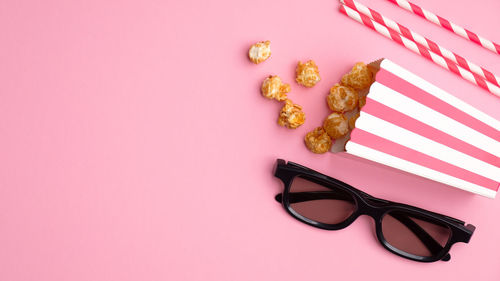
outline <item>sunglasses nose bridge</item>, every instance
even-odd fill
[[[374,204],[364,198],[360,197],[357,204],[358,208],[357,212],[361,215],[366,215],[373,218],[376,221],[383,216],[386,211],[384,207],[377,205],[379,204]]]
[[[357,210],[359,216],[365,215],[370,217],[376,220],[383,214],[383,212],[379,212],[369,207],[365,206],[362,207]]]

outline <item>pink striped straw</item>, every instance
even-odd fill
[[[397,32],[382,25],[374,21],[368,17],[344,5],[340,5],[340,11],[351,18],[357,21],[400,44],[414,52],[432,61],[443,68],[447,69],[466,80],[482,88],[499,97],[500,97],[500,88],[487,81],[478,75],[471,72],[457,65],[451,60],[443,57],[431,51],[421,44],[415,42],[403,37]]]
[[[388,0],[396,5],[413,13],[452,32],[485,48],[500,55],[500,45],[485,38],[473,32],[455,24],[427,10],[423,9],[415,4],[405,0]]]
[[[499,86],[500,78],[495,75],[491,72],[480,66],[467,60],[463,57],[439,45],[433,41],[417,33],[410,30],[406,27],[396,22],[365,6],[364,5],[353,0],[340,0],[340,2],[364,15],[369,17],[384,26],[394,30],[405,37],[422,45],[439,55],[448,58],[461,67],[478,75],[495,85]]]

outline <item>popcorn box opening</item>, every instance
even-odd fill
[[[495,119],[388,60],[384,59],[371,64],[376,70],[376,77],[368,92],[365,106],[361,109],[360,114],[350,135],[333,147],[331,151],[338,151],[339,147],[344,145],[347,153],[468,191],[494,199],[499,187],[500,177],[500,121]]]

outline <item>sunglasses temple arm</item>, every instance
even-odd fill
[[[438,254],[443,248],[438,242],[421,227],[416,223],[408,217],[403,215],[397,215],[391,214],[391,216],[398,220],[410,230],[419,238],[432,254]],[[452,258],[448,252],[441,260],[448,261]]]
[[[315,191],[313,192],[299,192],[289,193],[289,200],[288,198],[289,203],[297,203],[316,200],[327,199],[342,200],[346,201],[353,202],[353,198],[348,195],[342,193],[338,193],[333,191]],[[276,200],[281,203],[282,201],[282,194],[278,194],[276,197]]]
[[[415,234],[433,254],[439,253],[443,248],[439,243],[422,228],[412,220],[406,216],[396,215],[390,215],[399,221]],[[347,195],[333,191],[316,191],[314,192],[301,192],[289,193],[289,203],[297,203],[315,200],[327,199],[331,199],[349,201],[353,201],[351,197]],[[275,199],[282,204],[282,194],[278,194]],[[449,253],[442,258],[443,261],[447,261],[451,259],[451,257]]]
[[[468,230],[467,232],[466,239],[462,242],[469,243],[470,240],[476,228],[475,226],[471,224],[468,224],[464,227]]]

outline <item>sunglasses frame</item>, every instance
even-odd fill
[[[412,206],[377,198],[359,190],[343,182],[298,164],[289,161],[288,163],[282,159],[277,159],[274,171],[274,176],[280,179],[284,185],[283,193],[276,195],[275,199],[282,204],[285,209],[291,216],[300,221],[307,224],[321,229],[330,230],[337,230],[345,228],[357,219],[360,215],[367,215],[371,217],[375,220],[376,235],[379,241],[386,249],[395,254],[408,259],[421,262],[433,262],[439,260],[447,261],[451,258],[448,252],[453,244],[459,242],[468,243],[475,229],[473,225],[469,224],[465,225],[465,222],[448,216],[436,213]],[[445,246],[437,253],[435,253],[431,256],[420,256],[411,254],[401,250],[391,245],[384,237],[382,231],[382,218],[388,213],[394,211],[400,211],[416,217],[424,217],[449,228],[451,232],[451,234]],[[290,188],[294,178],[298,176],[331,189],[338,188],[350,194],[354,200],[356,207],[354,212],[343,222],[336,224],[327,224],[312,220],[300,215],[291,208],[290,203]]]

